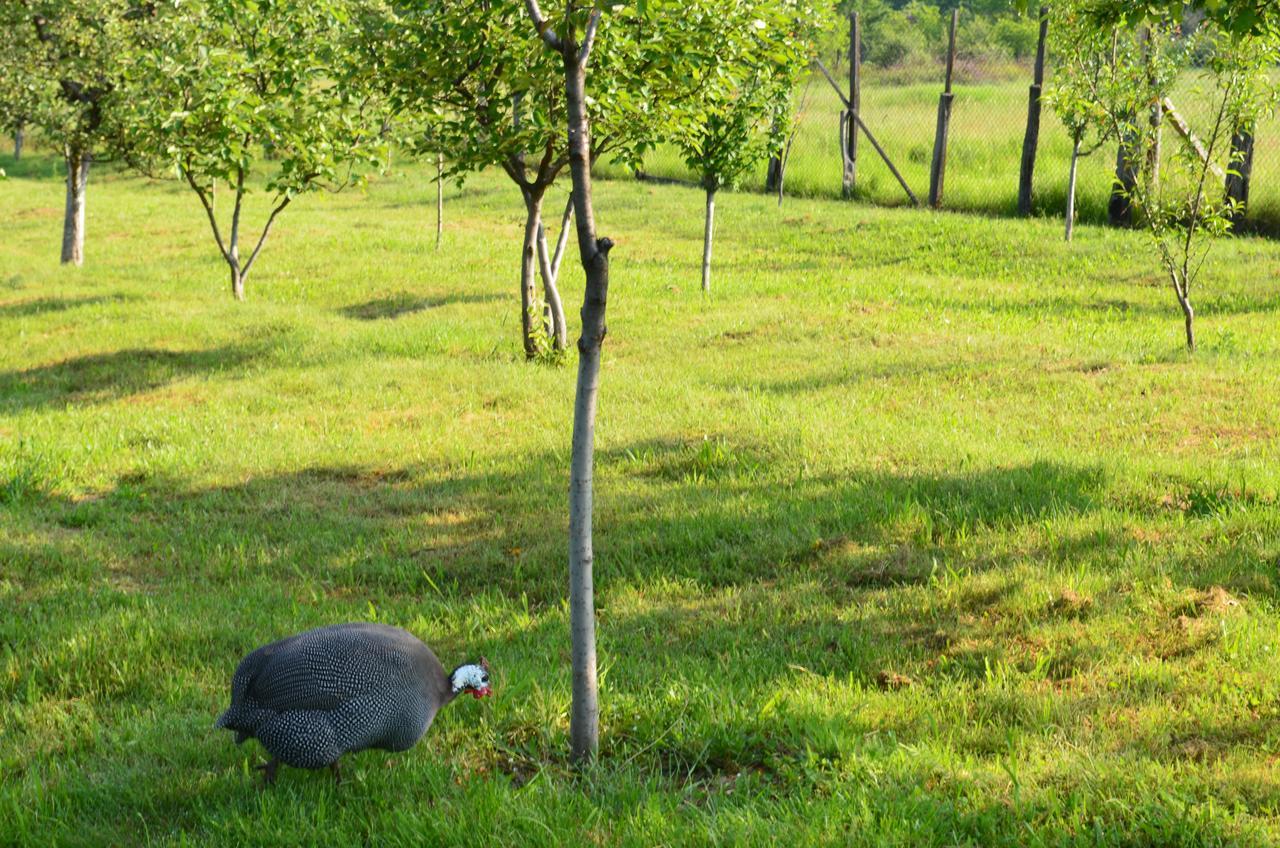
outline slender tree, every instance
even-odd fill
[[[120,149],[110,119],[114,92],[130,59],[128,35],[133,24],[153,14],[150,3],[121,0],[6,0],[0,6],[0,70],[8,106],[10,131],[24,132],[27,126],[37,127],[45,141],[61,150],[66,167],[66,192],[61,257],[63,264],[83,265],[86,216],[86,196],[90,166],[95,157],[109,157]],[[15,153],[21,151],[15,135]]]
[[[1211,177],[1223,174],[1232,129],[1255,120],[1258,113],[1274,104],[1275,88],[1269,74],[1280,59],[1280,33],[1238,34],[1208,23],[1190,37],[1173,36],[1174,28],[1152,20],[1152,34],[1145,43],[1132,28],[1122,32],[1114,64],[1102,76],[1102,83],[1085,96],[1088,109],[1101,116],[1112,138],[1124,139],[1132,151],[1150,150],[1159,129],[1148,118],[1152,104],[1165,104],[1166,83],[1191,64],[1192,55],[1201,64],[1199,96],[1209,109],[1209,120],[1195,131],[1184,125],[1180,142],[1157,168],[1152,156],[1131,156],[1132,182],[1125,194],[1152,240],[1160,266],[1171,285],[1184,319],[1185,344],[1190,352],[1196,349],[1194,294],[1216,237],[1230,232],[1235,207]],[[1153,75],[1151,58],[1157,51],[1165,67]],[[1170,42],[1161,46],[1149,43],[1156,36]]]
[[[547,348],[564,349],[568,334],[556,280],[571,211],[566,207],[555,254],[548,248],[543,213],[549,191],[572,159],[562,123],[567,97],[561,62],[529,32],[523,0],[402,0],[382,7],[375,24],[367,26],[365,67],[396,109],[425,125],[417,146],[421,154],[433,156],[443,147],[448,163],[446,175],[457,178],[493,165],[501,169],[519,189],[526,210],[520,262],[521,321],[524,352],[531,359]],[[604,95],[586,102],[593,129],[589,150],[592,163],[604,156],[632,162],[660,137],[674,136],[675,114],[718,77],[714,69],[724,66],[714,35],[720,25],[719,5],[710,0],[689,0],[683,16],[641,16],[633,10],[619,10],[590,62],[591,76]],[[678,58],[686,74],[656,88],[647,72],[672,58]],[[540,298],[537,283],[540,276],[544,286]],[[782,0],[754,0],[761,5]]]
[[[1112,139],[1112,129],[1104,111],[1098,105],[1104,90],[1116,73],[1120,47],[1118,30],[1106,31],[1087,15],[1079,2],[1063,0],[1050,7],[1051,24],[1048,28],[1052,54],[1057,57],[1053,81],[1046,93],[1046,98],[1066,128],[1073,143],[1069,167],[1064,229],[1066,241],[1072,241],[1076,216],[1077,179],[1080,160],[1091,155]]]
[[[719,47],[720,61],[709,67],[697,67],[694,71],[716,75],[701,88],[701,96],[683,105],[691,114],[677,140],[689,168],[698,175],[706,197],[702,270],[702,291],[710,293],[716,195],[721,188],[732,186],[763,161],[781,155],[794,123],[792,95],[812,56],[819,17],[817,9],[806,0],[761,3],[750,0],[729,0],[719,5],[714,31],[706,34]]]
[[[128,112],[122,120],[135,163],[145,170],[172,167],[200,200],[217,247],[229,270],[231,292],[238,301],[245,299],[245,284],[278,216],[300,195],[322,189],[341,190],[381,163],[385,150],[371,96],[347,80],[351,73],[349,0],[169,0],[149,31],[150,47],[139,52],[126,77]],[[270,209],[260,229],[245,241],[244,199],[262,183],[271,196]],[[220,182],[230,196],[230,218],[221,220],[216,204]]]

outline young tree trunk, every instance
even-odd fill
[[[593,758],[598,750],[599,719],[593,586],[593,542],[592,538],[594,435],[602,346],[606,331],[606,311],[611,240],[596,237],[591,188],[589,122],[586,109],[585,80],[586,56],[580,55],[572,41],[561,46],[566,76],[566,99],[570,161],[579,251],[586,278],[582,320],[571,454],[569,517],[570,616],[572,637],[573,693],[570,720],[570,739],[573,759],[583,761]]]
[[[82,265],[84,258],[85,208],[87,181],[92,155],[85,151],[68,148],[64,155],[67,167],[66,194],[61,260],[63,264]]]
[[[537,355],[540,347],[537,335],[540,329],[540,311],[535,278],[537,273],[538,233],[540,227],[542,195],[526,191],[525,198],[527,213],[521,260],[521,289],[522,327],[524,351],[527,359],[534,359]]]
[[[233,258],[229,260],[231,287],[234,299],[241,302],[245,300],[245,276],[239,265],[238,258],[233,255]]]
[[[437,198],[436,210],[437,214],[436,229],[436,250],[440,248],[442,239],[443,229],[443,157],[442,153],[438,153],[436,162],[437,166]]]
[[[702,290],[704,294],[710,294],[712,249],[714,232],[715,197],[716,188],[707,188],[706,193],[706,204],[704,234],[704,245],[702,263]]]
[[[13,157],[16,162],[21,160],[25,139],[25,130],[24,125],[20,124],[15,128],[13,138],[14,152]]]
[[[1184,316],[1184,326],[1186,343],[1188,351],[1193,352],[1197,349],[1194,329],[1194,310],[1189,299],[1189,295],[1183,287],[1179,285],[1175,274],[1174,283],[1175,294]]]
[[[553,348],[557,352],[565,350],[567,346],[567,327],[563,307],[556,280],[558,268],[553,266],[551,257],[549,253],[544,226],[540,222],[538,226],[538,259],[540,272],[543,282]],[[558,257],[556,263],[558,267]]]
[[[236,194],[226,258],[230,267],[232,292],[235,301],[245,301],[245,285],[246,269],[242,268],[239,252],[239,238],[245,178],[244,170],[240,169],[237,175]]]
[[[1081,140],[1078,134],[1073,140],[1073,147],[1070,161],[1067,194],[1065,231],[1065,240],[1070,243],[1073,238],[1074,226],[1076,214],[1076,196],[1078,165],[1080,154]]]
[[[558,275],[567,245],[569,233],[569,226],[572,220],[574,199],[571,193],[567,201],[562,217],[555,250],[551,262],[552,281],[558,283]]]

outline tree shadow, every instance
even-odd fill
[[[1018,569],[1031,561],[1065,573],[1126,563],[1125,541],[1106,528],[1044,534],[1004,551],[983,546],[983,529],[1018,531],[1061,519],[1065,525],[1110,506],[1101,467],[1040,462],[951,474],[872,472],[780,483],[775,452],[715,438],[704,441],[652,440],[601,452],[597,478],[597,582],[601,652],[610,670],[601,761],[683,786],[756,770],[786,786],[807,756],[838,757],[840,745],[881,733],[906,742],[938,738],[939,725],[917,708],[847,713],[797,701],[769,710],[774,697],[804,687],[843,686],[885,701],[924,702],[957,685],[971,692],[966,709],[986,711],[946,743],[979,758],[1008,756],[1009,734],[1039,732],[1046,698],[1065,727],[1093,711],[1166,698],[1163,692],[1049,690],[1098,662],[1097,645],[1039,645],[1009,638],[1027,615],[1087,621],[1087,608],[1047,598],[1028,613]],[[75,660],[76,683],[120,704],[150,704],[167,696],[154,664],[220,684],[243,652],[283,633],[378,610],[383,619],[409,625],[418,615],[456,622],[435,628],[433,646],[443,658],[482,651],[508,670],[506,696],[518,702],[560,691],[564,634],[564,470],[552,455],[536,455],[478,473],[463,468],[320,466],[211,487],[148,472],[127,476],[96,497],[72,499],[41,489],[11,514],[32,529],[0,541],[13,586],[40,587],[23,622],[0,623],[0,639],[21,653],[32,640],[44,646],[15,687],[70,698],[63,669]],[[529,707],[495,716],[493,751],[531,771],[556,762],[564,742]],[[94,662],[79,634],[105,631],[142,616],[151,635],[129,654]],[[1197,560],[1161,562],[1166,574],[1191,586],[1213,578]],[[1025,675],[1043,666],[1045,689],[990,682],[1006,666]],[[1244,535],[1223,556],[1259,570],[1271,569]],[[654,701],[650,693],[683,686],[688,697]],[[734,693],[729,703],[696,697],[700,693]],[[227,601],[241,593],[258,597],[254,604]],[[190,758],[206,749],[194,744],[181,749]],[[1230,740],[1226,727],[1204,734]],[[109,565],[90,553],[109,550]],[[452,731],[447,715],[435,733]],[[229,764],[240,755],[219,748]]]
[[[459,303],[480,303],[493,302],[502,298],[497,294],[474,294],[460,293],[438,296],[420,296],[405,292],[398,293],[357,304],[352,304],[338,309],[339,314],[351,319],[365,321],[390,320],[431,309]]]
[[[108,296],[60,297],[44,297],[8,303],[0,304],[0,319],[7,318],[30,317],[51,313],[67,311],[76,308],[114,303],[122,303],[134,299],[126,295],[116,294]]]
[[[231,345],[207,350],[179,351],[151,348],[137,348],[77,357],[49,365],[0,373],[0,408],[19,410],[73,403],[101,403],[152,390],[179,379],[198,374],[208,374],[241,366],[262,352],[257,347],[246,345]]]

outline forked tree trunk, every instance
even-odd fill
[[[67,148],[64,155],[67,169],[64,226],[61,254],[61,263],[82,266],[84,259],[85,209],[87,182],[91,159],[89,152]]]
[[[231,289],[233,296],[236,301],[245,301],[245,275],[239,263],[239,259],[237,253],[237,248],[233,243],[228,261],[230,272]]]
[[[704,234],[704,245],[702,263],[702,290],[704,294],[710,294],[712,249],[714,232],[715,200],[716,188],[707,188],[706,193],[706,204]]]
[[[537,294],[536,281],[538,258],[538,234],[541,222],[542,195],[526,191],[524,196],[527,214],[522,248],[520,281],[521,289],[522,327],[524,352],[528,360],[537,357],[540,346],[538,336],[541,320],[539,313],[541,309]]]
[[[23,125],[19,124],[15,129],[13,137],[14,154],[13,155],[15,162],[20,161],[22,156],[25,139],[25,129]]]
[[[1073,140],[1073,147],[1070,161],[1067,194],[1065,232],[1065,240],[1070,243],[1073,238],[1076,209],[1076,197],[1078,166],[1080,155],[1081,140],[1078,134]]]

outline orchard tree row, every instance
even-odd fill
[[[86,190],[92,161],[113,158],[149,176],[173,175],[192,190],[228,270],[232,295],[244,300],[248,279],[278,217],[299,197],[315,190],[341,190],[383,167],[392,146],[444,161],[440,178],[496,167],[508,176],[526,211],[519,266],[524,351],[529,358],[566,349],[569,328],[556,282],[573,207],[566,204],[555,250],[548,248],[543,206],[571,159],[562,63],[527,25],[529,16],[522,0],[479,3],[451,0],[5,0],[0,9],[0,114],[10,131],[33,127],[66,158],[67,179],[62,262],[84,262]],[[776,151],[790,128],[792,87],[809,62],[820,16],[809,0],[693,0],[676,8],[644,3],[612,7],[590,64],[590,157],[635,162],[656,143],[676,143],[700,173],[708,194],[704,286],[709,274],[715,192]],[[273,198],[264,220],[246,220],[244,197],[257,189]]]
[[[9,126],[33,126],[64,154],[68,169],[63,261],[83,262],[85,193],[91,161],[112,156],[145,173],[172,172],[189,187],[229,268],[232,291],[238,298],[277,217],[308,191],[343,188],[378,168],[392,144],[445,160],[456,178],[487,167],[500,167],[519,191],[526,211],[520,268],[524,347],[529,356],[565,346],[568,330],[555,280],[571,217],[585,275],[570,463],[568,560],[573,667],[570,742],[575,760],[591,759],[598,743],[592,528],[594,437],[613,241],[597,232],[590,167],[602,155],[633,162],[656,143],[681,147],[708,195],[703,286],[707,286],[715,193],[762,156],[774,153],[789,130],[791,89],[808,61],[823,16],[805,0],[648,0],[606,5],[594,0],[482,0],[0,0],[0,114]],[[1175,176],[1155,173],[1151,110],[1170,73],[1155,34],[1178,26],[1187,4],[1170,0],[1063,0],[1062,15],[1076,27],[1071,67],[1054,100],[1082,148],[1103,135],[1122,141],[1127,193],[1148,225],[1187,318],[1188,344],[1193,344],[1189,289],[1203,256],[1199,234],[1226,230],[1226,220],[1204,177],[1217,143],[1266,106],[1267,77],[1280,29],[1280,6],[1273,0],[1203,0],[1218,100],[1208,150],[1187,142],[1186,167]],[[573,184],[556,251],[550,251],[541,215],[548,193],[566,169]],[[273,201],[264,221],[242,221],[245,193],[265,186]]]

